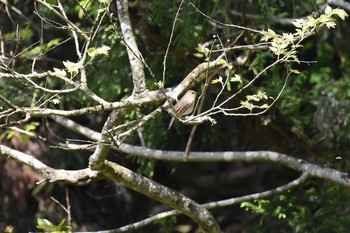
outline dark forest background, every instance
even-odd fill
[[[217,124],[213,126],[208,123],[200,124],[192,147],[192,151],[246,151],[269,150],[283,153],[345,172],[349,172],[350,140],[349,108],[350,104],[350,29],[349,20],[336,22],[338,27],[331,29],[323,29],[305,41],[299,51],[300,60],[318,62],[309,64],[303,63],[295,67],[302,73],[290,78],[282,96],[268,112],[260,116],[238,117],[216,116]],[[45,218],[56,224],[68,216],[56,202],[65,204],[68,196],[71,207],[73,230],[86,231],[116,228],[168,209],[162,205],[111,181],[100,181],[90,185],[78,187],[58,183],[43,186],[35,184],[41,179],[31,169],[14,161],[0,158],[0,231],[11,224],[15,233],[36,231],[36,218]],[[225,232],[313,232],[318,233],[347,232],[350,227],[350,208],[349,189],[328,181],[314,178],[309,180],[296,188],[268,198],[247,203],[244,207],[237,205],[211,210]],[[237,162],[233,163],[180,163],[150,160],[116,152],[112,152],[109,158],[162,184],[178,191],[201,203],[260,192],[284,184],[297,177],[298,173],[285,167],[266,162],[256,163]],[[259,29],[271,29],[281,33],[295,30],[289,20],[317,14],[326,1],[298,0],[288,1],[274,0],[268,1],[212,0],[208,1],[192,1],[207,15],[219,21]],[[226,45],[238,38],[237,44],[253,44],[260,41],[253,33],[247,32],[240,36],[241,31],[211,22],[198,13],[185,1],[180,14],[167,62],[167,86],[171,87],[181,81],[202,59],[196,56],[196,45],[212,40],[215,35]],[[180,1],[140,0],[130,8],[130,16],[139,47],[155,76],[161,77],[164,52],[168,43],[172,24]],[[108,101],[114,101],[130,95],[132,88],[129,65],[125,47],[120,46],[121,38],[108,30],[108,19],[96,39],[97,44],[110,46],[109,57],[97,60],[88,70],[88,76],[97,78],[90,88]],[[17,24],[21,37],[21,43],[28,46],[17,61],[21,70],[29,70],[35,47],[29,46],[40,39],[40,20],[34,13],[33,1],[21,1],[13,0],[7,5],[0,1],[0,26],[2,38],[8,46],[15,46],[14,38]],[[72,169],[82,168],[88,165],[88,152],[58,150],[38,140],[9,134],[5,131],[0,131],[1,143],[31,154],[57,168]],[[161,113],[142,128],[146,147],[173,150],[185,150],[191,127],[177,122],[170,131],[166,130],[171,115]],[[62,61],[76,59],[72,41],[65,42],[57,49],[50,49],[69,35],[63,31],[44,24],[45,43],[48,49],[45,58],[37,62],[43,70],[59,66]],[[135,232],[196,232],[196,226],[188,217],[179,216],[159,222]],[[262,90],[276,97],[286,75],[286,67],[277,65],[269,73],[269,78],[259,80],[250,91]],[[55,140],[81,137],[49,120],[35,119],[34,130]],[[275,59],[271,53],[264,51],[257,51],[249,57],[249,62],[238,71],[242,77],[252,77]],[[34,102],[41,97],[26,93],[26,88],[0,79],[0,93],[15,98],[27,98]],[[76,122],[99,131],[109,112],[100,112],[74,118]],[[75,1],[63,1],[68,16],[83,30],[87,21],[81,20],[82,11]],[[60,99],[60,108],[88,106],[90,101],[78,93]],[[98,1],[79,1],[83,5],[89,2],[87,10],[92,16],[97,9]],[[230,53],[228,59],[233,60],[240,56],[247,56],[249,52],[244,50]],[[208,106],[218,91],[213,85],[208,91],[207,102]],[[141,144],[139,136],[135,134],[126,139],[128,143]],[[128,112],[126,119],[131,121],[139,116],[139,110]],[[150,77],[148,85],[156,89],[155,81]],[[149,112],[151,107],[144,106],[142,112]],[[10,6],[23,13],[18,15]],[[116,10],[112,5],[111,12]]]

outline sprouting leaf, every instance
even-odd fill
[[[347,18],[348,16],[347,12],[342,9],[337,8],[333,10],[333,13],[337,15],[343,20],[345,20],[346,16]]]
[[[15,134],[15,131],[13,130],[9,130],[7,133],[6,139],[8,139],[8,140],[12,138]]]
[[[331,14],[332,13],[332,9],[328,4],[325,9],[325,13],[327,14]]]
[[[193,55],[198,58],[203,58],[204,56],[204,54],[200,53],[194,53]]]
[[[96,53],[96,49],[93,47],[92,47],[88,49],[87,52],[90,57],[95,57]]]
[[[215,63],[218,65],[222,65],[227,63],[226,60],[222,59],[220,59]]]
[[[97,50],[97,54],[100,55],[100,54],[103,55],[107,56],[110,54],[108,52],[111,48],[108,46],[101,46],[103,47],[99,47]]]
[[[62,77],[62,78],[66,77],[66,71],[62,69],[54,68],[53,67],[54,73],[51,74],[57,77]]]
[[[337,25],[336,24],[334,21],[330,21],[326,23],[326,26],[328,29],[333,28]]]
[[[230,80],[232,82],[237,82],[242,83],[242,80],[240,75],[236,74],[235,73],[234,77],[231,77]]]
[[[223,84],[223,80],[222,82],[223,79],[220,75],[219,78],[215,79],[211,81],[211,84],[215,84],[219,83]]]
[[[278,52],[278,48],[274,47],[270,46],[272,47],[269,47],[270,50],[276,54]]]
[[[107,26],[104,30],[107,32],[110,31],[114,29],[113,25],[111,25]]]
[[[63,64],[66,68],[69,73],[73,74],[77,74],[82,67],[82,64],[80,63],[75,63],[68,61],[63,61]]]
[[[256,101],[260,101],[260,100],[257,95],[247,95],[246,98],[248,101],[252,101],[250,100]]]
[[[261,41],[267,41],[269,40],[277,37],[277,35],[273,30],[269,29],[267,30],[269,31],[262,31],[261,34],[263,34],[263,38],[262,36]]]
[[[37,221],[37,228],[40,229],[47,230],[45,229],[50,229],[54,224],[50,222],[50,221],[46,219],[38,218]]]
[[[35,130],[40,124],[39,122],[33,122],[29,123],[24,126],[24,130],[28,132]]]
[[[51,40],[47,43],[45,47],[45,51],[47,51],[51,48],[59,44],[61,40],[61,38],[58,38]]]
[[[260,108],[265,109],[269,108],[269,105],[267,104],[262,104],[264,105],[260,106]]]
[[[298,28],[302,28],[305,23],[304,24],[305,20],[303,19],[297,19],[291,23],[293,24],[293,25]]]
[[[198,52],[206,55],[209,53],[209,49],[207,48],[202,44],[198,44],[197,48],[196,49]]]
[[[292,41],[293,43],[294,38],[293,34],[289,33],[283,33],[283,37],[288,41],[291,43]]]
[[[164,86],[163,82],[161,81],[159,81],[154,84],[160,88],[163,88]]]
[[[268,97],[264,91],[263,93],[260,89],[257,93],[257,96],[259,100],[264,99],[268,99]]]
[[[91,58],[92,60],[98,55],[103,55],[107,56],[109,55],[108,52],[110,49],[110,47],[108,46],[101,46],[103,47],[96,48],[92,47],[87,50],[88,54]]]
[[[14,231],[14,227],[11,225],[7,225],[4,230],[4,233],[13,233]]]
[[[256,106],[252,104],[248,101],[241,101],[240,103],[242,107],[249,109],[250,112],[252,112],[252,111]]]
[[[51,100],[52,103],[56,105],[60,103],[60,99],[59,98],[55,98]]]
[[[292,73],[296,74],[300,74],[300,71],[295,69],[290,69],[289,71]]]

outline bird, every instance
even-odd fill
[[[175,116],[181,117],[182,116],[188,115],[192,113],[194,109],[196,97],[197,97],[197,92],[196,92],[193,90],[188,90],[184,96],[180,99],[170,111],[174,115],[171,119],[168,127],[168,131],[170,129],[176,117]]]

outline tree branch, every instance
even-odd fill
[[[240,161],[251,162],[257,162],[262,161],[273,162],[290,168],[297,171],[308,174],[310,176],[316,177],[336,182],[350,188],[350,178],[348,174],[337,170],[310,163],[302,159],[295,158],[281,153],[269,151],[244,151],[240,152],[230,151],[223,151],[221,152],[191,152],[187,161],[190,162],[236,162]],[[124,153],[146,158],[160,160],[181,162],[185,162],[183,158],[183,151],[170,151],[151,149],[146,147],[138,146],[123,143],[118,147],[114,147],[112,148]],[[80,128],[74,132],[81,134],[90,139],[95,140],[98,138],[98,134],[92,130],[82,126],[68,119],[69,125],[64,118],[60,118],[61,120],[56,122],[71,129],[75,129]]]
[[[270,151],[245,151],[243,152],[227,151],[221,152],[190,152],[188,162],[237,162],[237,161],[254,162],[262,161],[273,162],[307,174],[311,176],[333,181],[350,188],[350,179],[349,174],[333,169],[310,163],[302,159],[298,159],[281,153]],[[183,151],[170,151],[156,150],[148,148],[129,145],[127,144],[123,144],[117,149],[121,152],[131,154],[137,156],[161,160],[183,162]]]
[[[232,198],[203,204],[201,206],[207,209],[221,208],[224,207],[231,206],[235,204],[239,204],[243,202],[250,201],[263,198],[266,198],[270,196],[278,194],[291,189],[299,185],[305,181],[308,175],[304,173],[298,178],[286,184],[263,192],[251,194],[239,197]],[[176,210],[168,211],[156,214],[151,217],[145,219],[125,226],[115,229],[108,230],[104,230],[103,233],[117,233],[128,232],[132,230],[136,230],[144,227],[162,219],[180,215],[182,213]],[[101,231],[95,232],[87,232],[90,233],[100,233]]]
[[[202,229],[204,233],[205,232],[212,233],[221,232],[220,228],[215,219],[207,210],[192,200],[183,195],[182,194],[170,189],[140,175],[112,162],[106,161],[101,169],[102,173],[108,178],[114,181],[138,192],[160,202],[177,210],[193,219]]]
[[[27,166],[31,168],[44,177],[44,181],[51,182],[60,182],[77,185],[85,185],[96,181],[102,178],[101,174],[88,168],[84,169],[71,171],[60,169],[55,169],[48,166],[43,163],[34,157],[30,155],[24,153],[10,148],[6,146],[0,145],[0,156],[7,157]]]
[[[129,16],[128,9],[128,0],[116,0],[116,3],[118,11],[118,17],[119,19],[124,41],[126,43],[128,55],[132,72],[133,84],[134,88],[133,91],[133,95],[137,97],[141,97],[145,94],[147,90],[144,70],[143,59],[142,55],[139,50],[133,33]]]

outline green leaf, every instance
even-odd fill
[[[47,51],[51,48],[59,44],[61,40],[61,38],[58,38],[54,39],[48,42],[45,47],[45,51]]]
[[[268,29],[268,31],[263,31],[260,33],[264,36],[261,38],[261,41],[267,41],[269,40],[277,37],[277,35],[272,29]]]
[[[108,52],[111,48],[108,46],[104,46],[97,48],[97,55],[103,55],[108,56],[109,54],[109,52]]]
[[[257,101],[257,102],[261,100],[256,96],[258,95],[248,95],[247,94],[246,99],[249,101],[253,100],[251,101]]]
[[[96,55],[96,49],[93,47],[92,47],[88,49],[87,52],[89,56],[90,56],[93,60]]]
[[[163,87],[164,89],[164,83],[161,81],[159,81],[155,83],[155,85],[162,89]]]
[[[54,227],[56,226],[48,220],[47,219],[37,218],[37,226],[35,226],[39,229],[42,229],[46,231],[48,231],[52,230],[53,226]]]
[[[39,124],[38,122],[33,122],[29,124],[27,124],[24,126],[24,130],[28,132],[35,130]]]
[[[236,74],[235,73],[234,77],[231,77],[230,80],[232,82],[240,82],[238,83],[242,84],[242,79],[240,75]]]
[[[54,68],[53,67],[54,73],[51,74],[57,77],[62,77],[62,78],[66,77],[66,71],[62,69]]]
[[[346,16],[347,18],[348,16],[347,12],[342,9],[336,8],[338,9],[334,9],[333,12],[333,13],[337,15],[343,20],[345,20]]]
[[[333,28],[335,28],[336,24],[333,20],[331,20],[325,23],[325,24],[328,29]]]
[[[264,99],[268,99],[268,97],[264,91],[263,93],[260,89],[257,93],[257,96],[259,100]]]
[[[69,73],[73,74],[77,74],[82,67],[82,64],[80,63],[75,63],[68,61],[63,61],[63,64],[66,68]]]
[[[6,139],[8,139],[8,140],[12,138],[14,136],[15,132],[16,131],[10,130],[9,130],[7,134]]]
[[[305,23],[305,20],[303,19],[297,19],[291,23],[293,24],[293,25],[298,28],[302,28]]]
[[[295,69],[289,69],[290,72],[296,74],[300,74],[300,71]]]
[[[13,233],[14,231],[14,227],[10,225],[7,225],[4,230],[4,233]]]
[[[57,226],[58,229],[64,229],[65,225],[65,223],[66,219],[62,219],[61,221]]]
[[[209,53],[210,52],[208,48],[207,48],[203,45],[202,44],[198,44],[197,48],[196,49],[198,52],[203,54],[207,56]]]
[[[59,98],[55,98],[51,100],[52,103],[56,105],[60,103],[60,99]]]
[[[108,50],[109,52],[110,48],[109,46],[101,46],[103,47],[96,48],[92,47],[87,50],[88,55],[90,56],[92,60],[98,55],[103,55],[107,56],[109,55]]]
[[[290,42],[288,43],[292,43],[294,39],[294,38],[293,34],[289,33],[283,33],[283,38],[287,40],[288,41]]]
[[[211,84],[215,84],[219,83],[223,84],[223,80],[222,82],[223,79],[220,75],[219,78],[215,79],[211,81]]]
[[[327,14],[331,14],[332,13],[332,9],[328,4],[325,9],[325,13]]]
[[[246,109],[250,110],[251,113],[253,109],[257,107],[256,106],[252,104],[248,101],[241,101],[240,103],[243,108],[248,108]]]
[[[265,109],[269,108],[269,105],[268,104],[264,104],[260,106],[260,108]]]
[[[194,53],[193,55],[198,58],[203,58],[204,56],[204,54],[200,53]]]
[[[220,59],[215,63],[218,65],[226,64],[227,63],[226,60],[222,59]]]

